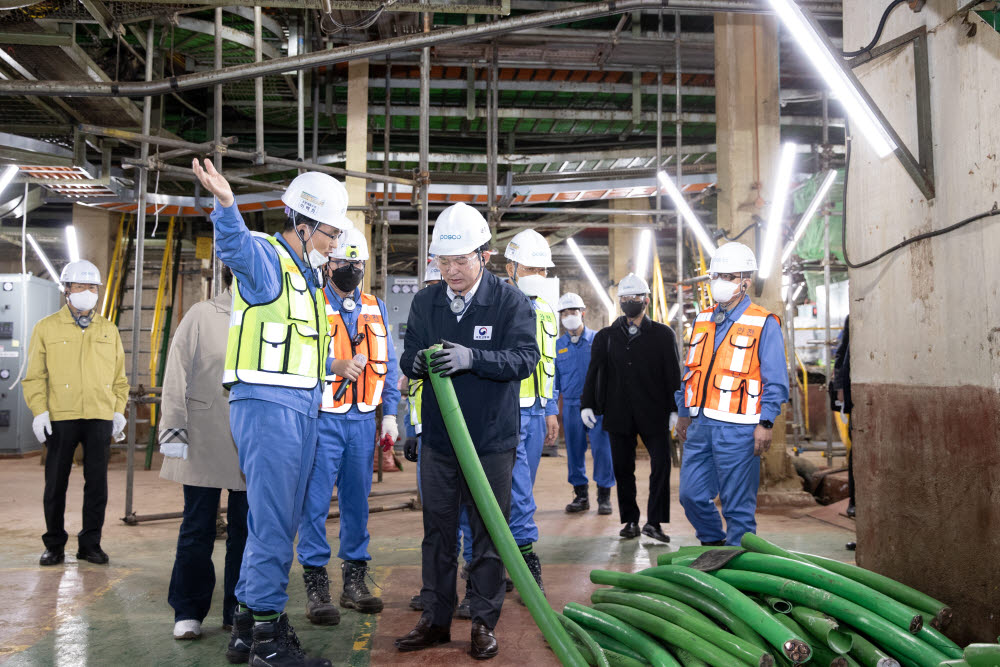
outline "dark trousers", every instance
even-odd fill
[[[422,568],[423,586],[421,593],[424,611],[434,625],[450,626],[456,602],[457,536],[461,506],[465,503],[472,534],[473,556],[469,569],[471,620],[493,629],[497,624],[505,594],[504,566],[475,505],[456,457],[453,452],[444,452],[423,446],[420,453],[420,462],[424,533],[422,545]],[[513,468],[517,449],[506,451],[480,455],[480,460],[488,481],[505,519],[509,519]]]
[[[852,441],[852,446],[847,458],[848,462],[848,477],[849,499],[850,505],[855,505],[855,481],[853,463],[853,454],[854,450],[853,443],[852,419],[848,413],[848,436]]]
[[[45,485],[43,503],[47,531],[42,537],[45,548],[56,553],[64,551],[68,536],[64,528],[64,515],[69,477],[72,468],[74,452],[77,444],[82,444],[84,484],[82,519],[82,529],[78,535],[78,543],[81,551],[89,551],[100,547],[107,500],[107,471],[112,431],[112,420],[79,419],[52,421],[52,433],[46,438]]]
[[[204,621],[210,609],[216,579],[212,556],[216,539],[216,519],[222,489],[184,485],[184,513],[178,537],[176,556],[169,586],[168,602],[175,611],[175,621],[188,620]],[[240,572],[247,535],[247,519],[248,505],[246,492],[229,490],[228,494],[227,513],[228,524],[224,576],[223,625],[231,625],[237,601],[235,591]]]
[[[669,523],[670,518],[670,492],[669,485],[671,466],[668,434],[665,430],[663,433],[609,433],[620,517],[622,523],[639,522],[640,512],[636,499],[635,458],[637,443],[637,436],[641,436],[650,455],[651,463],[647,509],[647,521],[654,524]]]

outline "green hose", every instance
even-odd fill
[[[718,603],[686,587],[642,574],[633,574],[603,570],[592,570],[590,576],[592,583],[615,586],[642,592],[653,593],[670,598],[676,604],[688,605],[692,611],[696,610],[724,625],[736,636],[766,650],[769,645],[743,620]]]
[[[688,652],[682,649],[675,649],[674,654],[684,667],[708,667],[708,663],[707,663]]]
[[[539,628],[563,666],[586,667],[587,663],[574,644],[569,635],[548,603],[529,570],[515,542],[486,477],[472,441],[451,380],[431,371],[430,378],[434,393],[451,442],[479,513],[521,597]],[[431,364],[430,356],[441,346],[437,345],[425,352],[428,368]]]
[[[847,631],[852,637],[853,646],[850,655],[858,661],[864,667],[900,667],[900,663],[880,649],[859,633]]]
[[[818,611],[801,606],[794,606],[791,611],[791,616],[812,635],[823,642],[829,649],[838,654],[848,654],[853,646],[853,637],[840,630],[839,624],[833,619]]]
[[[953,660],[948,660],[940,663],[938,667],[973,667],[966,660],[962,659],[955,659]]]
[[[972,667],[1000,667],[1000,645],[994,644],[984,644],[979,643],[968,645],[964,650],[964,660]]]
[[[791,612],[793,605],[787,601],[773,596],[764,596],[764,600],[771,609],[777,613],[786,614]]]
[[[850,601],[809,585],[772,575],[736,570],[723,569],[714,573],[716,577],[741,590],[781,597],[799,605],[818,610],[847,623],[869,635],[881,645],[897,654],[911,658],[922,667],[935,667],[940,662],[954,656],[947,656],[943,652],[901,629],[878,615]]]
[[[747,664],[721,648],[707,641],[678,625],[636,608],[618,604],[601,603],[594,605],[594,609],[615,617],[661,640],[671,646],[685,650],[715,667],[732,667],[736,664],[743,665]]]
[[[645,570],[644,573],[696,590],[728,609],[748,623],[773,646],[781,651],[794,663],[806,662],[811,654],[809,645],[804,639],[797,637],[784,626],[758,607],[754,601],[724,580],[719,575],[733,573],[725,570],[717,572],[715,576],[690,568],[673,565],[667,565]],[[781,597],[781,593],[771,593]]]
[[[762,667],[771,667],[774,662],[773,657],[763,649],[720,628],[711,621],[697,612],[697,616],[690,615],[685,609],[686,605],[676,605],[667,598],[646,593],[609,591],[603,588],[592,593],[591,600],[595,603],[609,603],[633,607],[680,626],[708,642],[724,650],[747,664]]]
[[[666,565],[673,564],[676,559],[688,557],[693,555],[698,556],[708,551],[719,550],[736,550],[743,547],[731,546],[685,546],[680,548],[676,551],[663,553],[657,556],[657,565]]]
[[[586,631],[573,621],[562,614],[557,614],[557,617],[578,645],[582,644],[586,650],[580,652],[590,665],[597,667],[611,667],[601,647]]]
[[[675,658],[656,641],[649,636],[615,617],[570,601],[562,611],[567,617],[588,628],[596,629],[632,647],[637,651],[654,667],[682,667]]]
[[[644,664],[645,658],[640,654],[625,644],[593,628],[582,628],[604,649],[606,653],[610,652]]]

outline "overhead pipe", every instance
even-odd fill
[[[618,0],[590,3],[559,10],[534,13],[489,23],[478,23],[425,33],[416,33],[395,38],[350,45],[264,61],[230,66],[218,70],[199,72],[144,82],[58,81],[0,80],[0,95],[30,95],[46,97],[137,97],[167,94],[302,69],[310,68],[444,44],[481,39],[519,31],[646,9],[699,10],[711,12],[772,13],[768,3],[758,0]],[[814,11],[833,13],[840,8],[840,2],[810,4]]]

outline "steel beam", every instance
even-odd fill
[[[249,3],[244,0],[185,0],[183,4],[207,7],[260,6],[279,9],[306,9],[319,10],[323,9],[323,0],[271,0]],[[506,15],[510,13],[510,0],[498,0],[494,2],[465,3],[441,1],[432,2],[428,5],[429,11],[440,13],[473,14],[489,14]],[[371,12],[385,5],[384,12],[419,12],[424,10],[413,2],[394,2],[388,5],[380,0],[332,0],[329,4],[334,10]],[[143,4],[177,4],[176,0],[143,0]],[[126,2],[131,0],[108,0],[112,2]]]

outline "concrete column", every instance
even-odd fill
[[[108,274],[119,219],[121,214],[110,213],[105,210],[78,204],[74,204],[72,211],[72,223],[76,230],[80,255],[81,259],[89,260],[97,266],[101,273],[102,279],[106,281]]]
[[[776,18],[768,15],[715,14],[715,62],[718,163],[718,227],[733,236],[752,224],[754,215],[766,217],[765,199],[770,197],[780,152],[778,35]],[[770,492],[802,491],[790,459],[785,450],[784,418],[775,422],[772,450],[762,460],[762,503],[778,500]],[[780,271],[776,271],[768,280],[761,295],[751,294],[754,302],[780,316],[785,312],[780,297]],[[760,258],[755,235],[751,230],[739,240],[751,247]],[[791,499],[782,493],[779,499],[786,501]]]
[[[609,278],[615,284],[608,291],[617,308],[617,291],[615,286],[629,273],[635,271],[635,259],[640,230],[629,228],[621,229],[609,228]],[[616,199],[611,201],[611,208],[626,210],[649,210],[649,201],[646,197],[632,199]],[[651,223],[652,219],[648,217],[640,217],[629,215],[612,215],[611,220],[613,224],[622,224]]]
[[[368,119],[369,61],[365,60],[350,61],[348,71],[347,126],[346,133],[346,170],[367,171],[367,156],[369,142]],[[364,179],[348,177],[345,181],[351,207],[366,205],[366,183]],[[352,211],[347,214],[357,228],[363,229],[372,258],[376,253],[373,252],[370,226],[365,224],[365,213],[361,211]],[[366,265],[366,271],[363,283],[363,290],[369,291],[375,262],[370,259]]]
[[[1000,230],[993,218],[908,246],[867,267],[850,270],[852,412],[857,500],[858,563],[915,587],[952,606],[956,616],[947,634],[960,644],[995,641],[1000,629],[1000,475],[1000,267],[996,261]],[[957,13],[951,0],[930,0],[918,14],[903,8],[889,16],[882,44],[920,26],[935,26],[928,34],[931,115],[934,135],[936,199],[928,203],[895,158],[879,159],[859,134],[854,137],[846,198],[846,253],[855,264],[919,233],[942,228],[993,207],[1000,173],[995,147],[1000,143],[1000,127],[986,121],[1000,105],[1000,88],[996,84],[996,63],[1000,58],[1000,35],[974,12]],[[908,47],[856,70],[857,76],[912,151],[917,153],[912,50]],[[844,46],[853,49],[866,42],[882,10],[867,0],[844,0]]]

